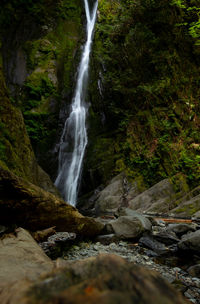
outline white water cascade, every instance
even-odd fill
[[[60,191],[65,201],[74,206],[76,205],[78,188],[78,184],[80,177],[84,155],[88,140],[86,126],[86,118],[87,110],[85,102],[85,96],[88,78],[89,62],[94,28],[95,24],[98,4],[98,0],[96,0],[92,10],[90,11],[88,0],[84,0],[85,9],[87,22],[87,26],[86,30],[87,34],[87,39],[84,46],[78,70],[78,74],[75,92],[72,102],[71,108],[71,112],[65,123],[59,146],[60,147],[59,154],[59,160],[58,175],[56,179],[55,184]]]

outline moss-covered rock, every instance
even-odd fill
[[[0,165],[5,169],[9,169],[18,176],[22,177],[26,180],[39,186],[44,188],[44,189],[58,195],[57,189],[54,186],[49,177],[38,165],[28,136],[21,111],[13,106],[9,98],[2,71],[2,67],[0,67],[0,125],[1,129],[0,150]]]
[[[21,109],[25,120],[26,127],[38,160],[42,167],[54,178],[56,174],[57,160],[56,155],[52,152],[62,130],[62,126],[65,120],[70,102],[73,94],[73,90],[75,74],[79,57],[79,49],[81,41],[84,36],[82,15],[83,7],[81,0],[75,2],[71,0],[51,1],[37,1],[28,5],[22,0],[20,5],[16,5],[14,1],[10,0],[3,4],[2,10],[5,14],[0,14],[0,18],[2,42],[3,63],[6,81],[13,99],[14,105]],[[3,21],[5,16],[12,21],[6,27]],[[11,19],[12,12],[15,11],[15,17]]]
[[[99,3],[99,10],[93,49],[90,91],[92,111],[95,118],[91,123],[91,128],[95,130],[98,121],[95,141],[90,133],[90,147],[96,164],[103,169],[100,174],[99,180],[104,180],[107,164],[110,173],[124,171],[132,178],[142,176],[147,186],[151,186],[164,178],[173,176],[178,173],[184,174],[190,187],[198,186],[200,177],[199,156],[199,107],[199,53],[198,38],[188,34],[188,26],[198,21],[198,15],[194,5],[199,6],[196,0],[191,3],[185,3],[181,8],[177,1],[170,2],[166,0],[158,1],[124,1],[116,0],[112,1],[102,0]],[[105,135],[110,145],[105,152],[105,158],[108,150],[112,151],[109,157],[113,159],[112,163],[104,163],[96,152],[96,143],[101,142],[101,137]],[[91,156],[87,170],[92,171],[95,166],[91,160]],[[193,5],[193,9],[187,7]]]
[[[0,223],[7,225],[14,224],[33,231],[44,229],[55,226],[57,231],[67,231],[72,232],[89,237],[98,235],[103,228],[103,224],[94,220],[94,219],[85,217],[80,214],[77,209],[50,193],[18,177],[9,171],[2,168],[0,168]]]

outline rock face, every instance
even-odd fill
[[[36,280],[43,273],[49,272],[53,269],[54,265],[52,261],[45,255],[43,251],[38,245],[27,231],[19,227],[15,232],[15,234],[9,234],[0,239],[0,258],[1,262],[0,273],[0,287],[1,291],[0,296],[0,304],[11,303],[22,303],[18,298],[18,294],[22,292],[24,288],[26,289],[30,282]]]
[[[56,231],[65,231],[74,232],[80,235],[92,236],[99,234],[99,233],[103,227],[103,225],[91,218],[87,218],[81,215],[77,210],[77,209],[69,205],[62,200],[50,193],[28,182],[27,182],[8,171],[1,169],[0,172],[0,223],[5,225],[14,224],[34,231],[56,226]]]
[[[134,214],[136,215],[128,216],[121,216],[117,219],[109,222],[109,226],[113,231],[116,236],[121,238],[122,239],[126,239],[137,238],[141,236],[143,232],[150,231],[151,229],[151,224],[149,220],[143,216],[137,213]]]
[[[165,179],[152,187],[149,189],[143,192],[135,198],[129,201],[129,207],[135,210],[142,211],[163,212],[169,212],[170,208],[170,205],[171,201],[174,201],[175,192],[173,188],[173,184],[168,180],[170,179]]]
[[[58,192],[49,177],[38,165],[35,158],[26,129],[24,122],[23,116],[19,109],[15,108],[11,103],[8,97],[8,93],[5,84],[1,67],[0,65],[0,105],[1,103],[0,112],[1,137],[0,154],[0,165],[10,170],[17,175],[29,181],[34,184],[39,186],[48,191],[54,194],[58,195]]]
[[[152,304],[158,303],[175,304],[179,304],[187,303],[179,292],[178,292],[155,272],[146,269],[127,262],[123,259],[115,255],[106,255],[102,254],[95,258],[94,257],[82,260],[69,264],[63,269],[41,281],[29,290],[28,295],[30,304],[40,303],[72,303],[70,304],[87,303],[118,304],[123,303],[127,304],[131,303]]]
[[[165,179],[144,191],[144,187],[139,187],[136,181],[131,184],[127,180],[125,174],[119,174],[110,181],[109,185],[102,190],[97,196],[97,198],[94,204],[95,214],[98,215],[111,215],[120,213],[120,208],[128,207],[130,209],[140,212],[170,214],[177,214],[181,216],[194,216],[198,218],[200,215],[200,186],[189,192],[186,183],[177,177],[176,183],[169,179]]]
[[[97,200],[95,204],[95,210],[97,215],[113,213],[120,207],[121,203],[122,204],[124,188],[123,190],[123,175],[119,175],[112,179],[111,181],[107,187],[103,190],[101,191]]]
[[[172,210],[171,212],[180,216],[185,216],[185,215],[189,216],[193,216],[199,218],[200,218],[200,186],[198,187],[197,187],[191,191],[177,201],[176,204],[177,207]]]
[[[126,175],[122,173],[113,178],[107,186],[98,194],[94,205],[95,213],[97,216],[101,215],[112,214],[116,213],[120,207],[126,207],[128,206],[128,202],[131,198],[132,199],[138,195],[141,191],[142,190],[138,188],[137,182],[132,183],[128,182]]]

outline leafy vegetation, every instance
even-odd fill
[[[115,158],[117,158],[113,171],[119,171],[126,170],[131,177],[142,176],[147,185],[151,185],[166,177],[182,173],[191,187],[198,184],[200,179],[200,164],[199,160],[200,136],[198,131],[200,126],[199,114],[200,110],[199,103],[200,92],[199,85],[200,80],[199,39],[199,1],[171,1],[139,0],[135,1],[125,0],[121,1],[117,0],[111,1],[101,0],[99,4],[99,18],[95,38],[93,61],[94,66],[90,88],[93,108],[97,115],[102,111],[106,114],[107,132],[114,129],[117,148]],[[99,79],[99,69],[101,73],[101,77],[103,96],[103,105],[96,84]],[[96,103],[100,101],[100,106]]]

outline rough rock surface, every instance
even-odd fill
[[[181,241],[178,243],[178,247],[182,250],[189,250],[193,251],[200,252],[200,230],[197,230],[197,231],[187,234],[183,236]]]
[[[177,214],[180,216],[186,216],[184,215],[193,216],[199,218],[200,218],[200,186],[198,187],[197,187],[178,200],[176,204],[178,206],[170,211],[173,212],[171,213]]]
[[[46,254],[53,259],[54,259],[62,255],[62,251],[66,248],[69,243],[69,241],[73,241],[76,237],[76,234],[74,233],[62,232],[58,232],[53,235],[48,237],[48,239],[44,242],[42,242],[39,244]]]
[[[122,203],[123,191],[123,175],[121,174],[112,179],[108,186],[99,193],[99,196],[95,204],[95,210],[96,214],[100,215],[108,213],[112,213],[116,211]]]
[[[200,278],[200,264],[196,264],[198,265],[194,265],[190,267],[189,268],[188,270],[187,270],[190,275],[194,277]]]
[[[95,257],[66,264],[66,267],[47,277],[34,286],[29,291],[29,304],[36,304],[40,299],[40,303],[89,303],[103,303],[107,304],[134,303],[148,304],[163,303],[169,304],[174,303],[180,304],[187,303],[183,296],[164,280],[157,273],[128,262],[118,256],[101,254],[96,259]],[[55,290],[55,283],[57,288]]]
[[[135,210],[137,210],[141,212],[144,211],[163,212],[167,212],[171,209],[170,206],[171,201],[174,200],[175,194],[172,183],[167,179],[163,180],[147,190],[143,192],[135,198],[129,201],[129,207]]]
[[[191,224],[179,223],[181,224],[169,224],[168,228],[167,226],[167,231],[169,232],[173,232],[179,237],[180,237],[188,232],[192,232],[192,231],[194,232],[196,230],[195,225]]]
[[[3,128],[1,135],[1,143],[4,147],[5,156],[0,155],[0,165],[10,170],[17,175],[22,177],[34,184],[41,187],[46,190],[54,194],[58,195],[58,191],[48,176],[37,163],[26,129],[24,122],[23,116],[19,109],[15,108],[11,103],[8,97],[8,94],[3,75],[1,65],[0,68],[0,105],[1,103],[0,111],[0,122]]]
[[[54,266],[53,262],[49,259],[27,231],[19,227],[15,232],[15,234],[10,234],[3,236],[0,240],[0,259],[1,263],[0,270],[0,304],[13,303],[21,303],[15,294],[15,292],[22,292],[24,288],[28,288],[29,282],[38,279],[41,274],[48,272],[52,270]]]
[[[127,206],[129,200],[134,198],[135,197],[141,192],[138,187],[136,182],[132,184],[128,182],[127,178],[126,178],[125,174],[121,173],[112,179],[108,185],[98,194],[98,197],[95,203],[95,211],[96,215],[112,214],[116,212],[120,207],[124,207]]]
[[[56,226],[56,231],[65,231],[74,232],[80,235],[91,236],[98,235],[104,226],[104,225],[94,219],[85,217],[80,214],[77,209],[69,205],[62,200],[50,193],[16,176],[10,172],[2,169],[0,172],[0,223],[5,225],[14,224],[34,231]]]
[[[180,216],[193,216],[199,218],[200,216],[200,187],[197,187],[189,192],[188,185],[182,184],[181,180],[176,180],[176,184],[169,179],[164,179],[150,188],[144,191],[138,187],[137,182],[129,183],[125,175],[126,174],[120,174],[111,180],[108,186],[98,193],[95,205],[95,213],[97,216],[102,215],[118,213],[120,208],[127,207],[140,212],[167,214],[177,214]]]
[[[111,227],[111,228],[116,236],[122,238],[122,239],[137,238],[141,236],[145,231],[150,231],[151,229],[151,224],[149,220],[143,216],[139,214],[135,214],[134,216],[121,216],[117,219],[109,222],[108,226]]]

